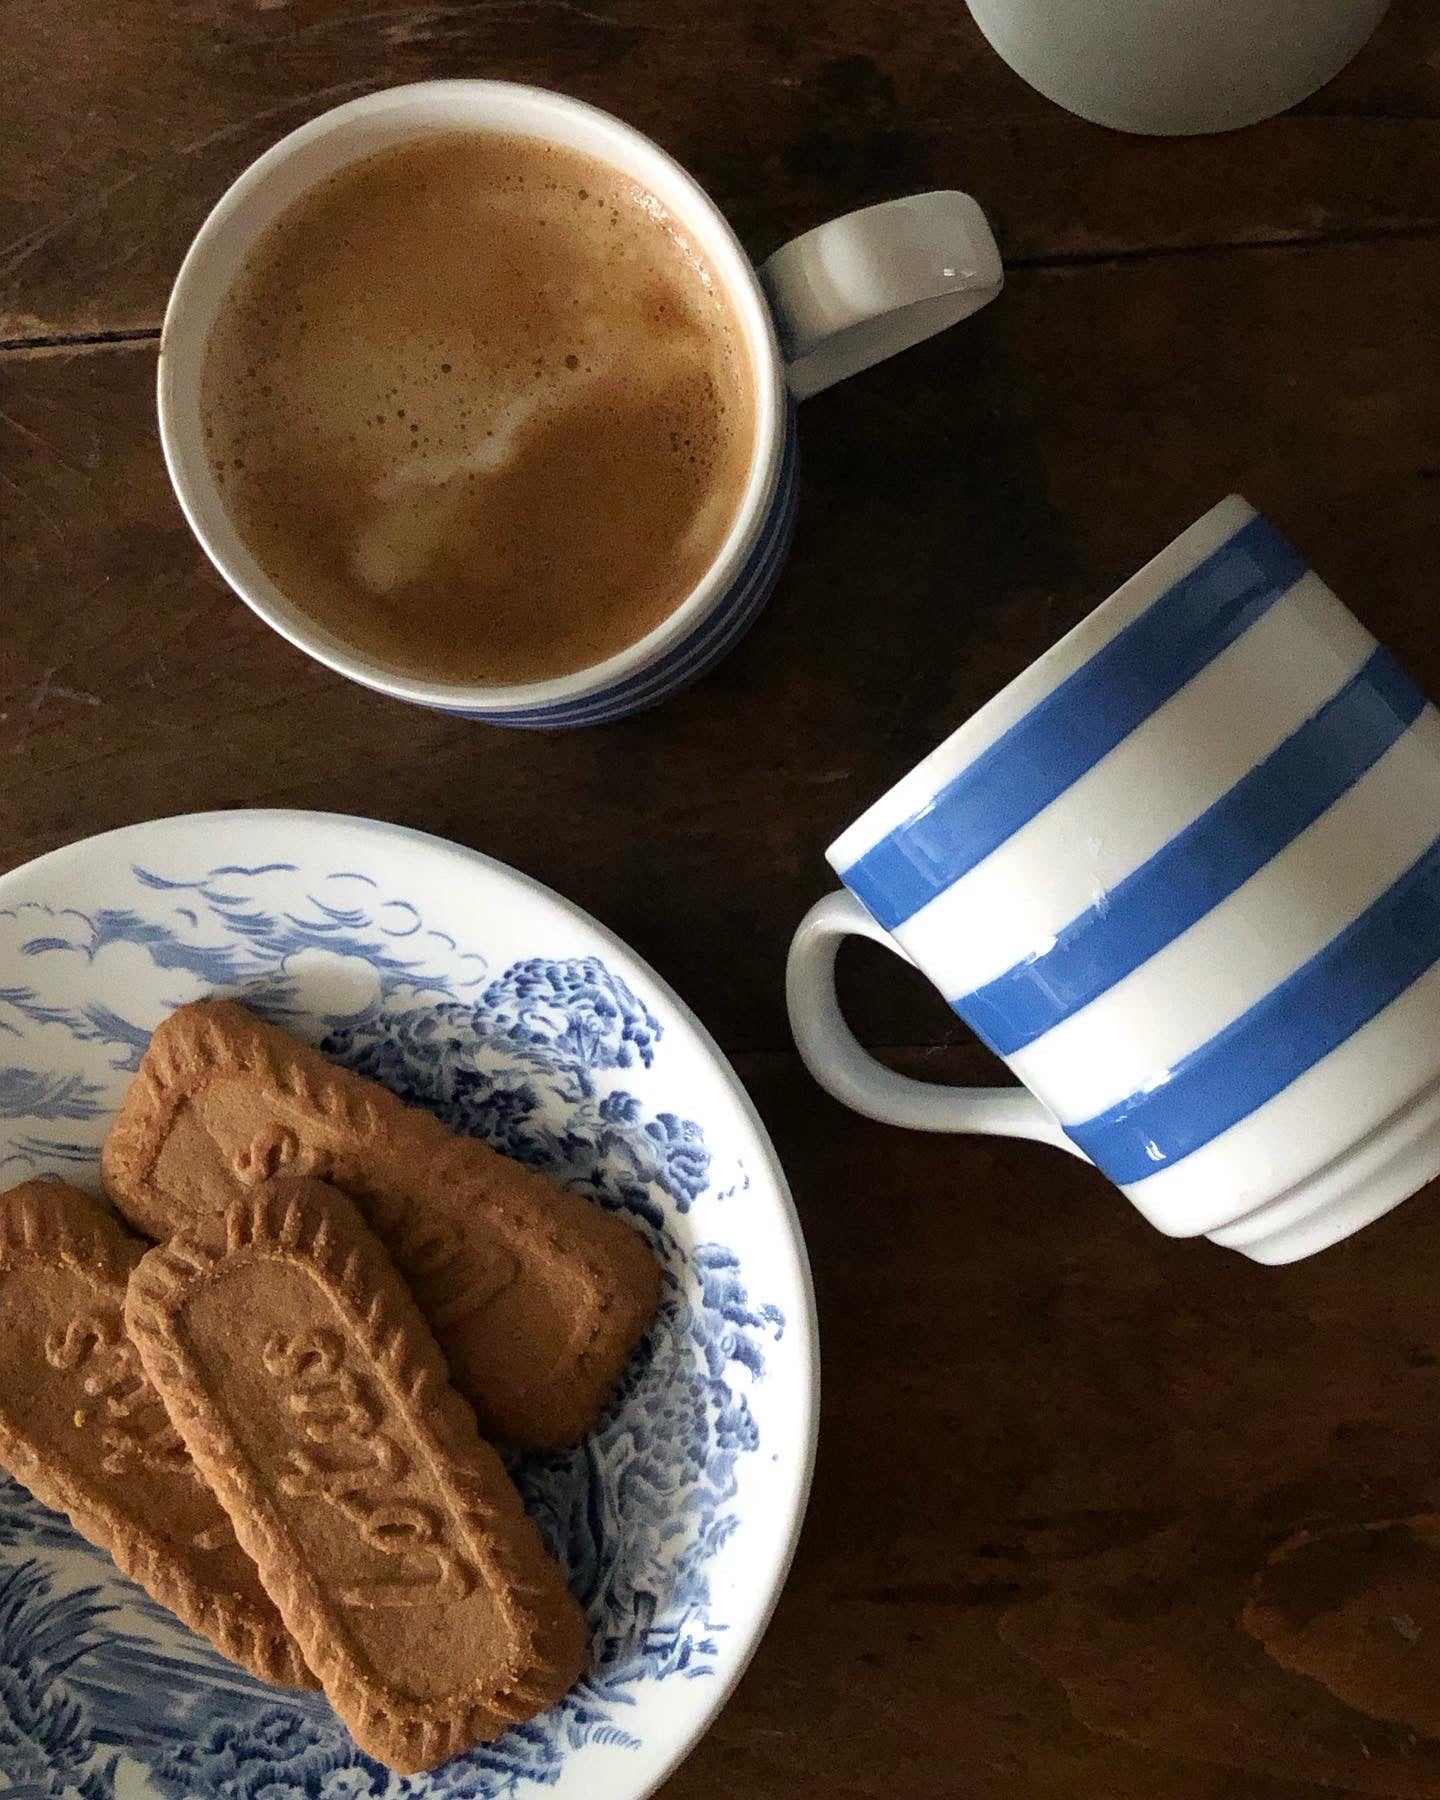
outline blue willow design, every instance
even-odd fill
[[[513,1471],[532,1513],[589,1610],[596,1637],[591,1673],[560,1707],[427,1777],[405,1780],[359,1752],[320,1699],[267,1689],[193,1638],[12,1482],[0,1480],[0,1769],[28,1795],[102,1800],[114,1791],[115,1745],[147,1763],[153,1789],[176,1799],[202,1791],[235,1800],[333,1800],[409,1794],[502,1797],[523,1781],[556,1782],[568,1750],[592,1743],[638,1747],[625,1722],[637,1683],[710,1674],[725,1622],[712,1616],[708,1564],[736,1526],[737,1459],[758,1447],[758,1431],[736,1371],[763,1379],[765,1344],[784,1332],[779,1310],[750,1303],[737,1257],[721,1244],[683,1243],[672,1224],[713,1188],[712,1158],[698,1124],[668,1111],[651,1116],[624,1077],[653,1067],[663,1030],[643,1002],[597,958],[521,960],[491,979],[486,964],[425,927],[418,907],[380,899],[372,878],[351,871],[320,878],[303,914],[263,903],[261,879],[294,866],[222,867],[195,882],[134,870],[154,908],[109,908],[88,916],[28,905],[20,925],[24,958],[138,946],[160,972],[237,993],[277,1022],[295,1024],[337,1060],[641,1223],[667,1269],[663,1310],[597,1431],[571,1452],[518,1459]],[[3,1179],[93,1162],[106,1108],[102,1082],[0,1066],[0,1119],[35,1121],[61,1134],[9,1136]],[[0,988],[0,1017],[55,1028],[100,1051],[110,1070],[133,1071],[149,1033],[100,1004],[48,1005],[33,988]],[[320,956],[328,967],[364,974],[359,1006],[317,1015],[304,1004],[303,960]]]

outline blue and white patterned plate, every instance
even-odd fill
[[[154,1025],[176,1005],[212,992],[235,994],[343,1062],[638,1221],[661,1252],[668,1275],[662,1313],[597,1432],[571,1453],[524,1458],[514,1468],[527,1502],[591,1614],[592,1671],[559,1708],[425,1777],[398,1778],[362,1755],[319,1697],[288,1695],[257,1683],[185,1630],[16,1485],[0,1477],[0,1770],[12,1795],[85,1800],[340,1800],[407,1795],[632,1800],[655,1787],[713,1719],[760,1637],[788,1565],[808,1489],[816,1414],[817,1354],[808,1265],[786,1183],[758,1117],[715,1045],[675,995],[613,935],[547,890],[491,860],[401,828],[319,814],[238,811],[132,826],[51,854],[0,880],[0,1186],[51,1174],[98,1191],[98,1145]]]

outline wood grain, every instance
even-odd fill
[[[121,29],[97,31],[92,0],[53,0],[42,15],[12,4],[0,76],[0,116],[17,121],[0,175],[0,340],[156,328],[182,250],[223,188],[270,142],[324,108],[378,87],[441,75],[485,75],[536,81],[599,103],[656,136],[708,185],[757,255],[835,212],[910,189],[960,185],[989,206],[1010,260],[1153,253],[1155,248],[1435,230],[1440,218],[1440,17],[1431,0],[1399,0],[1362,57],[1299,112],[1242,134],[1200,140],[1136,141],[1086,126],[1049,106],[991,54],[960,3],[923,7],[894,0],[846,0],[821,15],[804,0],[743,0],[725,7],[632,0],[504,0],[357,7],[342,0],[135,0]]]
[[[692,1001],[730,1049],[787,1044],[779,984],[786,942],[807,905],[830,885],[822,851],[833,835],[919,756],[1221,494],[1238,487],[1275,518],[1430,689],[1440,691],[1432,532],[1440,503],[1440,239],[1221,253],[1016,272],[1001,300],[965,327],[810,403],[803,418],[804,492],[794,557],[764,618],[736,654],[695,690],[652,713],[599,731],[537,736],[446,719],[360,691],[292,650],[229,595],[192,541],[170,493],[152,431],[153,345],[9,358],[0,431],[14,606],[0,673],[0,858],[13,863],[81,834],[155,814],[231,805],[305,806],[388,818],[481,847],[561,889],[628,936]],[[869,948],[856,951],[855,1020],[871,1039],[907,1044],[949,1039],[961,1029],[920,983]]]
[[[1285,1270],[1264,1270],[1206,1244],[1163,1239],[1097,1177],[1041,1147],[931,1138],[863,1123],[814,1092],[789,1057],[751,1057],[738,1066],[771,1126],[795,1187],[818,1281],[826,1386],[814,1504],[785,1603],[737,1699],[672,1791],[691,1800],[745,1793],[852,1798],[906,1794],[983,1800],[1094,1795],[1110,1800],[1318,1800],[1324,1794],[1430,1800],[1440,1792],[1440,1457],[1440,1335],[1433,1270],[1440,1188],[1432,1189],[1337,1250]],[[969,1055],[936,1052],[903,1064],[930,1077],[974,1078]]]
[[[759,1656],[713,1733],[666,1789],[677,1800],[1334,1800],[1440,1800],[1440,1334],[1433,1276],[1437,1191],[1313,1262],[1279,1272],[1154,1233],[1098,1178],[1044,1148],[893,1132],[843,1112],[815,1089],[789,1049],[779,986],[787,938],[829,881],[823,845],[902,770],[1218,496],[1237,487],[1269,513],[1433,692],[1440,692],[1434,541],[1440,491],[1440,8],[1402,0],[1344,76],[1288,117],[1227,138],[1149,143],[1092,129],[1044,104],[985,50],[962,5],[745,0],[726,8],[636,0],[493,0],[351,7],[334,0],[138,0],[103,28],[83,0],[9,6],[1,64],[0,415],[0,867],[126,821],[206,807],[291,804],[390,818],[482,848],[543,878],[619,929],[687,996],[737,1059],[793,1179],[814,1262],[825,1342],[825,1418],[813,1506],[790,1586]],[[183,247],[223,186],[268,142],[325,105],[385,84],[443,74],[513,75],[580,93],[654,133],[709,185],[757,256],[819,219],[911,187],[964,185],[991,209],[1011,268],[1006,294],[971,324],[805,407],[803,506],[793,559],[759,627],[710,680],[650,716],[570,737],[505,733],[393,704],[329,676],[256,622],[208,569],[170,496],[153,431],[154,336]],[[920,980],[868,945],[846,954],[846,1004],[863,1037],[932,1079],[985,1080],[993,1067]]]

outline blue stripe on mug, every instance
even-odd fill
[[[1068,1135],[1117,1185],[1132,1185],[1188,1156],[1260,1108],[1360,1030],[1440,960],[1440,843],[1438,839],[1386,892],[1305,965],[1175,1067],[1162,1086],[1135,1095],[1088,1121],[1064,1127]]]
[[[525,726],[570,728],[619,718],[661,703],[703,676],[729,652],[751,627],[768,601],[788,554],[796,519],[798,496],[798,443],[792,432],[766,533],[723,602],[712,611],[701,626],[662,658],[614,688],[571,705],[562,716],[551,715],[541,719],[520,719],[508,714],[504,722]]]
[[[1426,698],[1389,651],[1380,646],[1350,681],[1261,763],[1102,900],[1063,929],[1047,952],[1020,963],[989,983],[952,1001],[953,1007],[999,1055],[1017,1052],[1114,986],[1233,893],[1356,784],[1419,716]]]
[[[861,856],[841,877],[883,927],[892,930],[981,862],[1101,760],[1267,611],[1306,571],[1300,555],[1266,520],[1257,516],[1167,591],[984,751],[918,814]]]

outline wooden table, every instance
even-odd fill
[[[816,1091],[790,1049],[780,990],[786,940],[827,879],[822,847],[869,799],[1190,519],[1234,486],[1271,514],[1434,692],[1440,692],[1440,8],[1403,0],[1345,76],[1292,115],[1229,138],[1155,143],[1094,130],[1043,103],[988,53],[959,1],[504,0],[358,7],[335,0],[134,0],[107,13],[82,0],[5,12],[0,492],[5,540],[0,726],[0,859],[6,865],[121,822],[192,809],[266,804],[359,812],[427,829],[520,865],[615,926],[686,995],[731,1054],[772,1129],[804,1215],[820,1298],[827,1381],[821,1452],[806,1537],[769,1637],[721,1722],[667,1790],[681,1797],[1263,1800],[1440,1796],[1440,1199],[1419,1200],[1319,1260],[1278,1272],[1155,1234],[1098,1179],[1039,1146],[926,1138],[862,1122]],[[388,703],[305,660],[249,615],[207,567],[170,497],[152,422],[155,343],[169,280],[206,207],[264,144],[332,102],[400,80],[481,72],[560,86],[632,119],[698,172],[757,255],[824,216],[911,188],[965,186],[989,208],[1010,268],[1005,296],[972,323],[806,406],[804,496],[793,560],[762,623],[715,676],[657,713],[570,737],[505,733]],[[856,1026],[903,1066],[946,1078],[982,1074],[986,1060],[932,995],[878,951],[855,950],[844,974]]]

